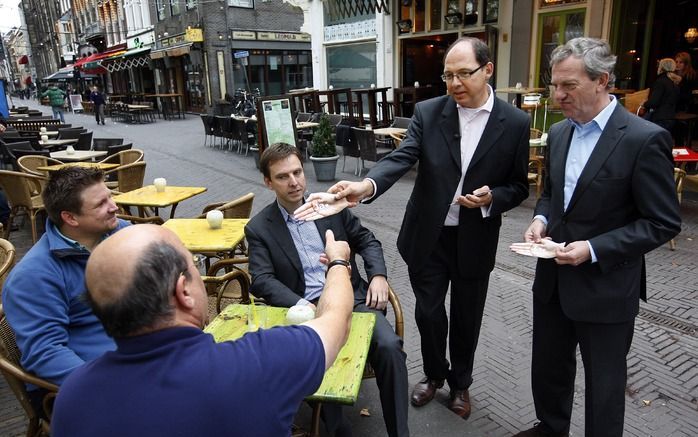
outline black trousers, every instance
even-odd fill
[[[467,389],[472,383],[473,365],[487,293],[489,276],[474,278],[468,277],[468,272],[459,271],[457,243],[458,227],[444,227],[442,231],[435,249],[424,266],[418,270],[409,269],[409,275],[416,299],[415,312],[416,323],[420,333],[422,357],[425,375],[432,379],[447,379],[451,389]],[[445,299],[450,284],[451,288],[450,313],[447,318],[445,307]],[[451,364],[446,358],[446,346],[447,336],[449,340],[449,353]]]
[[[626,357],[633,338],[634,320],[620,323],[602,324],[573,321],[566,317],[555,294],[549,303],[544,303],[533,297],[533,333],[532,388],[537,417],[546,431],[564,432],[569,430],[572,409],[576,371],[576,347],[579,346],[585,372],[585,435],[589,437],[622,437],[623,431],[627,370]]]

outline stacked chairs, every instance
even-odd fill
[[[124,140],[123,138],[92,138],[92,150],[99,151],[107,151],[109,146],[122,145]]]
[[[201,119],[204,126],[205,139],[204,144],[205,148],[210,137],[211,142],[214,140],[214,116],[206,114],[200,114]]]

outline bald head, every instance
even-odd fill
[[[101,321],[109,335],[116,338],[144,333],[168,325],[176,324],[174,318],[177,308],[176,296],[177,287],[185,284],[184,280],[191,280],[189,269],[192,257],[172,231],[155,225],[135,225],[123,229],[99,244],[88,260],[86,271],[86,282],[88,290],[88,298],[95,313]]]

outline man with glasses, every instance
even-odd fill
[[[408,267],[412,287],[416,297],[415,315],[421,338],[421,347],[425,376],[414,388],[411,398],[412,405],[422,406],[431,401],[446,378],[451,390],[450,409],[465,419],[470,415],[469,387],[472,382],[473,363],[487,291],[489,275],[494,266],[502,213],[520,204],[528,195],[527,169],[529,150],[529,116],[496,97],[488,82],[494,70],[486,44],[476,38],[464,37],[453,43],[446,52],[443,79],[447,84],[448,95],[417,103],[407,135],[400,148],[379,162],[361,182],[341,181],[329,190],[342,199],[370,202],[383,193],[419,161],[419,174],[406,210],[397,246]],[[450,283],[451,288],[450,327],[444,304]],[[446,341],[449,337],[450,365],[446,357]]]

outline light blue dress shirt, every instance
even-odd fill
[[[573,125],[573,133],[565,166],[564,191],[564,210],[566,211],[577,184],[578,180],[617,104],[615,97],[610,95],[610,103],[591,120],[587,123],[582,125],[571,119],[567,121]],[[592,263],[597,262],[597,257],[591,244],[587,241],[590,250]],[[540,219],[547,225],[547,218],[543,216],[534,217]]]
[[[320,262],[320,256],[324,251],[324,245],[320,234],[314,221],[297,220],[291,215],[279,204],[278,205],[291,236],[299,256],[302,265],[305,282],[305,289],[304,298],[300,299],[297,304],[307,304],[319,298],[324,288],[326,267]]]

